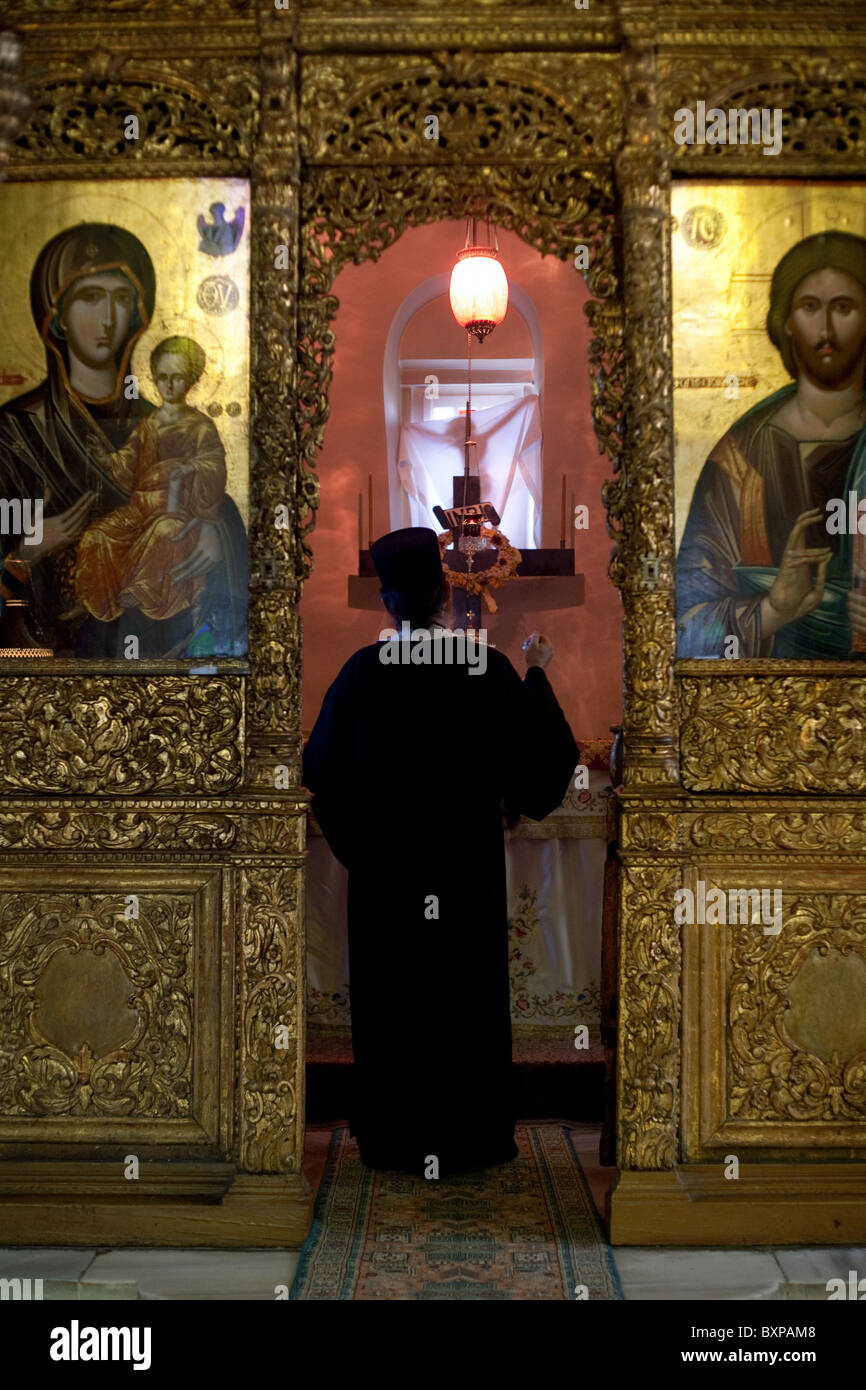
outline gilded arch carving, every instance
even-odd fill
[[[383,78],[381,60],[346,58],[305,61],[302,76],[301,264],[298,345],[299,456],[310,480],[327,419],[334,343],[330,322],[338,307],[330,287],[345,264],[378,258],[412,224],[464,216],[469,208],[515,232],[543,253],[571,259],[578,243],[588,245],[591,267],[586,280],[596,298],[585,307],[595,336],[591,349],[593,417],[600,447],[617,459],[622,404],[621,321],[615,246],[615,205],[611,151],[616,141],[616,122],[595,103],[581,104],[599,71],[573,58],[533,55],[532,79],[512,55],[437,54],[434,62],[393,58]],[[313,558],[307,537],[314,524],[319,489],[311,481],[306,498],[313,512],[303,526],[304,573],[308,575]],[[424,139],[424,116],[441,113],[439,142]],[[608,64],[600,76],[616,110],[616,73]],[[570,81],[557,89],[552,77],[564,78],[571,67]]]

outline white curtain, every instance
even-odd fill
[[[472,413],[472,436],[477,442],[470,461],[481,477],[481,500],[491,502],[499,515],[502,531],[517,548],[541,548],[541,454],[542,432],[538,395],[532,395]],[[409,500],[410,525],[440,529],[431,509],[437,505],[447,508],[453,506],[452,478],[464,472],[465,416],[446,420],[434,420],[402,426],[398,452],[399,480]]]

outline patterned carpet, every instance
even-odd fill
[[[345,1125],[334,1130],[318,1195],[313,1227],[302,1251],[290,1300],[374,1300],[435,1301],[623,1299],[619,1278],[567,1127],[556,1125],[518,1125],[515,1134],[520,1156],[512,1162],[439,1182],[365,1168]]]

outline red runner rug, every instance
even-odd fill
[[[561,1125],[518,1125],[515,1134],[520,1156],[509,1163],[439,1181],[365,1168],[345,1125],[334,1130],[318,1195],[313,1226],[301,1256],[290,1296],[291,1300],[435,1300],[440,1301],[621,1299],[623,1295],[610,1246],[606,1242],[568,1128]]]

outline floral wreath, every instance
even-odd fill
[[[444,574],[451,583],[475,595],[482,595],[488,612],[495,613],[498,607],[489,590],[502,585],[515,577],[522,558],[521,552],[511,545],[506,536],[494,526],[483,524],[480,533],[498,552],[495,563],[487,569],[469,573],[455,572],[445,562],[445,551],[454,539],[453,532],[448,530],[438,536]]]

